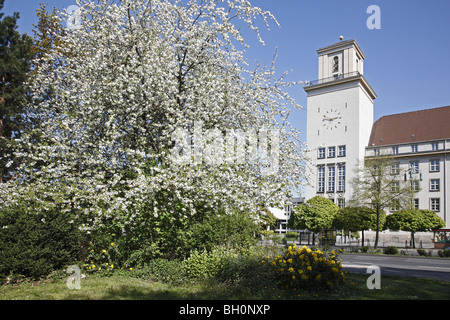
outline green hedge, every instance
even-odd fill
[[[36,279],[50,274],[53,270],[57,270],[75,262],[80,261],[81,250],[82,234],[73,222],[71,217],[61,213],[56,210],[44,212],[37,212],[34,210],[21,207],[2,209],[0,212],[0,279],[10,275],[21,275]]]

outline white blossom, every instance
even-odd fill
[[[287,193],[298,188],[303,176],[303,153],[298,131],[288,122],[291,110],[301,108],[285,90],[289,86],[298,84],[285,82],[286,73],[277,79],[274,66],[251,69],[245,57],[245,42],[240,29],[244,24],[256,32],[256,37],[263,43],[256,24],[259,18],[268,27],[271,22],[278,24],[272,14],[243,0],[214,1],[124,0],[116,3],[106,0],[79,0],[77,14],[80,24],[58,43],[64,47],[51,49],[44,65],[30,84],[33,92],[32,114],[39,115],[40,121],[34,132],[24,136],[16,153],[18,159],[27,159],[16,172],[17,179],[0,185],[0,198],[10,205],[21,198],[37,201],[47,208],[58,205],[67,211],[77,209],[91,219],[93,227],[106,215],[129,223],[140,211],[140,204],[153,201],[159,191],[168,191],[183,204],[183,214],[196,214],[195,203],[207,203],[211,208],[222,207],[229,213],[239,208],[258,215],[262,207],[283,202]],[[235,152],[246,150],[250,155],[244,159],[232,154],[233,163],[211,159],[178,163],[170,161],[173,145],[172,136],[177,129],[195,137],[194,123],[202,123],[202,133],[209,129],[226,147],[227,143],[225,132],[250,132],[264,128],[270,151],[278,155],[275,172],[266,175],[253,157],[258,155],[248,148],[255,147],[256,140],[247,145],[237,143]],[[55,58],[64,61],[56,70],[52,62]],[[155,199],[153,211],[156,217],[161,214]],[[35,133],[39,134],[38,143],[32,139]],[[275,131],[279,134],[272,140],[270,133]],[[53,93],[46,97],[50,88]]]

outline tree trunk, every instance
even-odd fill
[[[362,230],[362,246],[364,246],[364,241],[365,243],[364,238],[364,230]]]
[[[378,204],[377,203],[376,210],[377,217],[376,224],[376,236],[375,240],[374,249],[376,249],[378,245],[379,233],[379,223],[380,209]]]

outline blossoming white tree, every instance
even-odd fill
[[[244,209],[256,216],[263,207],[284,201],[286,194],[298,187],[302,177],[302,148],[298,131],[287,122],[290,111],[299,107],[284,89],[294,84],[284,81],[286,73],[277,78],[274,66],[249,70],[245,57],[245,42],[239,28],[246,24],[260,38],[255,22],[259,18],[266,24],[277,21],[270,13],[253,6],[246,0],[215,1],[211,0],[172,1],[166,0],[78,0],[77,24],[58,43],[40,62],[40,68],[32,82],[33,99],[31,116],[39,119],[39,125],[20,141],[16,156],[25,163],[15,174],[15,179],[0,186],[5,203],[14,203],[19,198],[36,200],[45,208],[58,205],[62,211],[75,209],[84,214],[86,227],[95,227],[100,218],[111,217],[126,224],[139,215],[141,203],[150,203],[157,217],[159,206],[155,194],[162,191],[172,194],[164,205],[171,207],[170,201],[177,200],[177,209],[187,216],[198,213],[198,204],[221,208],[227,212]],[[173,160],[174,148],[178,147],[172,138],[175,131],[182,128],[194,136],[195,123],[201,123],[203,132],[210,130],[220,134],[227,132],[278,132],[277,139],[268,138],[268,152],[280,150],[276,173],[264,174],[263,166],[250,160],[259,153],[251,148],[251,139],[247,136],[244,144],[225,143],[223,153],[229,155],[245,149],[246,155],[238,161],[211,162],[194,160],[181,163]],[[196,139],[189,139],[187,145],[197,150]]]

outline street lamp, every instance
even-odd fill
[[[423,180],[422,175],[422,170],[416,170],[414,169],[415,172],[413,172],[413,168],[411,168],[407,170],[406,171],[404,175],[404,181],[407,181],[407,173],[409,172],[410,179],[412,180],[414,175],[418,173],[419,174],[419,178],[421,182]]]

